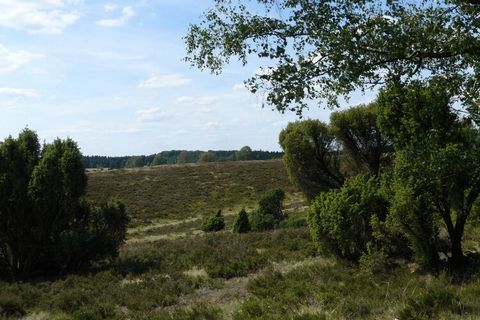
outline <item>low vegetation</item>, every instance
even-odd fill
[[[88,173],[89,182],[87,192],[87,198],[96,202],[102,202],[113,196],[118,196],[125,204],[127,211],[132,218],[131,226],[150,224],[160,219],[179,220],[191,217],[203,216],[220,208],[225,212],[236,211],[243,207],[254,208],[263,193],[274,187],[282,188],[291,198],[301,202],[304,197],[296,195],[296,190],[289,181],[282,160],[270,160],[268,161],[208,163],[201,164],[161,166],[141,169],[128,169]]]
[[[222,230],[226,227],[225,226],[224,218],[220,209],[215,215],[205,217],[202,223],[201,227],[202,231],[207,232],[214,232]]]

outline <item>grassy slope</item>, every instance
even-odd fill
[[[219,209],[228,211],[237,210],[239,206],[246,206],[253,205],[265,191],[273,187],[280,187],[291,195],[294,190],[289,181],[282,160],[271,160],[267,161],[229,162],[182,165],[168,165],[136,169],[128,169],[89,173],[89,184],[87,197],[96,202],[101,202],[112,196],[119,196],[136,222],[147,222],[154,219],[181,219],[203,215],[210,214]]]
[[[410,266],[405,264],[388,271],[369,274],[335,259],[318,255],[310,239],[307,226],[291,227],[261,233],[233,234],[229,229],[212,235],[197,231],[200,224],[199,214],[219,208],[233,208],[253,201],[258,195],[244,190],[262,190],[287,181],[281,162],[227,163],[196,166],[175,166],[138,170],[126,170],[90,175],[90,195],[96,191],[95,198],[100,199],[116,193],[120,194],[129,205],[140,211],[129,211],[138,219],[155,219],[155,223],[138,225],[129,230],[129,238],[116,261],[94,268],[87,273],[31,282],[10,284],[0,282],[0,306],[27,311],[30,319],[84,320],[94,319],[304,319],[480,319],[478,300],[480,293],[480,277],[476,274],[459,282],[442,275],[437,278],[430,275],[412,272]],[[207,185],[213,188],[214,183],[227,189],[222,197],[206,195],[194,189]],[[171,210],[166,216],[174,221],[159,221],[154,213],[176,205],[184,205],[183,210]],[[291,218],[305,217],[305,210],[293,210],[290,214]],[[201,210],[191,209],[191,203],[211,203]],[[159,188],[162,201],[144,200],[142,196],[153,198]],[[471,246],[479,244],[478,233],[468,239]],[[227,228],[230,228],[233,216],[226,215]],[[479,223],[473,229],[480,229]]]

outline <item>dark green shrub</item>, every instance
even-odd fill
[[[26,313],[24,309],[24,305],[21,298],[13,294],[0,294],[0,316],[3,316],[9,319],[24,316]]]
[[[273,216],[276,221],[280,221],[284,219],[285,215],[282,210],[283,202],[285,198],[285,193],[282,189],[274,188],[275,189],[268,190],[262,197],[259,202],[259,210],[265,213]]]
[[[308,218],[309,225],[313,239],[321,248],[331,252],[341,257],[356,261],[367,251],[367,246],[375,244],[375,240],[373,236],[371,222],[373,216],[377,217],[382,221],[386,219],[388,205],[387,202],[379,191],[379,183],[377,178],[364,175],[359,175],[346,181],[344,186],[338,190],[334,190],[320,194],[311,205]]]
[[[65,264],[67,268],[77,270],[87,267],[91,261],[96,261],[108,258],[115,258],[118,254],[119,247],[124,243],[126,236],[126,227],[129,221],[124,205],[117,198],[113,198],[100,207],[96,207],[89,204],[85,205],[81,216],[81,220],[68,231],[62,233],[60,243],[50,255],[55,258],[59,265]]]
[[[248,215],[244,208],[238,213],[238,214],[235,218],[233,225],[233,232],[240,233],[244,233],[248,232],[252,229],[251,228],[249,220]]]
[[[306,218],[303,214],[301,215],[290,215],[285,219],[281,221],[278,225],[279,228],[295,228],[304,227],[308,225]]]
[[[63,140],[57,139],[50,144],[40,145],[37,134],[26,128],[16,139],[10,137],[0,143],[0,233],[0,277],[23,278],[46,274],[55,274],[85,267],[92,262],[116,255],[125,237],[127,219],[124,207],[118,200],[111,202],[99,209],[92,206],[84,200],[87,184],[87,178],[80,151],[76,143],[72,139]]]
[[[219,231],[224,229],[225,225],[224,218],[220,209],[216,214],[212,216],[208,216],[204,219],[202,223],[201,228],[204,232],[214,232]]]
[[[253,231],[263,231],[270,230],[274,229],[277,223],[277,222],[272,214],[266,213],[259,209],[258,209],[250,213],[249,219],[252,232]]]

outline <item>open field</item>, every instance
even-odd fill
[[[128,211],[134,220],[134,224],[173,220],[191,218],[210,214],[220,209],[231,212],[236,211],[243,206],[252,208],[263,192],[276,186],[283,189],[292,196],[295,190],[288,180],[286,171],[281,160],[268,160],[266,161],[243,161],[178,165],[166,165],[136,169],[127,169],[89,173],[88,198],[99,203],[113,196],[118,196],[126,205]]]
[[[22,283],[0,282],[0,308],[29,320],[156,319],[371,319],[480,319],[480,278],[476,266],[465,278],[455,279],[445,274],[434,276],[418,272],[415,265],[402,263],[387,270],[365,271],[356,266],[319,254],[310,239],[309,231],[305,224],[306,211],[301,198],[289,184],[280,161],[173,166],[137,170],[123,170],[90,175],[90,197],[100,199],[112,194],[124,196],[131,214],[138,221],[129,229],[127,240],[116,260],[97,265],[86,273]],[[231,232],[232,221],[237,209],[244,205],[252,207],[263,190],[279,185],[288,191],[287,204],[289,217],[282,227],[272,231],[237,234]],[[220,208],[225,210],[226,231],[207,234],[199,230],[202,215],[211,213]],[[473,251],[479,242],[478,233],[471,232],[468,245]],[[473,230],[480,229],[478,222],[468,227]]]

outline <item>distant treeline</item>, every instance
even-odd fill
[[[283,157],[283,152],[261,151],[253,151],[247,145],[239,150],[215,151],[189,151],[181,150],[163,151],[159,153],[150,155],[112,157],[106,156],[83,156],[84,164],[86,168],[108,168],[115,169],[140,167],[156,165],[205,162],[235,161],[238,160],[262,160],[279,159]]]

